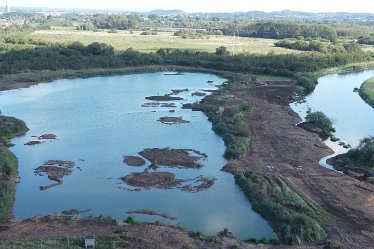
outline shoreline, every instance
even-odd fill
[[[373,108],[374,108],[374,81],[374,77],[371,77],[362,83],[359,90],[359,94],[362,99],[369,105]],[[372,92],[373,92],[371,96],[368,92],[370,90],[369,88],[373,89]]]
[[[0,78],[0,92],[3,91],[27,88],[31,86],[46,83],[50,83],[56,80],[63,79],[83,79],[95,77],[118,76],[132,74],[152,73],[159,72],[167,72],[169,69],[177,72],[181,71],[191,73],[210,73],[229,80],[240,75],[248,75],[257,77],[266,80],[289,80],[289,78],[278,76],[259,74],[248,74],[217,70],[198,67],[190,67],[170,65],[151,65],[149,66],[129,67],[113,69],[106,69],[102,68],[96,69],[70,70],[61,70],[53,71],[49,70],[33,71],[25,73],[11,74],[2,75]]]

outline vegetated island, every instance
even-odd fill
[[[374,108],[374,77],[372,77],[364,82],[361,86],[359,90],[359,93],[361,97],[363,100]]]
[[[173,124],[177,124],[190,123],[190,121],[187,121],[183,119],[183,117],[179,116],[181,117],[161,117],[157,120],[160,122],[164,124],[169,124],[169,125]]]
[[[177,149],[165,148],[161,149],[157,148],[151,148],[153,149],[148,148],[143,150],[138,154],[155,164],[172,167],[191,168],[198,168],[203,166],[200,160],[208,157],[206,154],[192,149]]]
[[[336,170],[342,171],[346,174],[352,176],[361,181],[366,181],[374,184],[374,137],[367,137],[360,141],[360,143],[357,148],[350,149],[347,153],[341,154],[327,160],[327,163],[331,164]]]
[[[199,176],[195,178],[191,179],[177,179],[173,173],[167,172],[151,172],[147,169],[143,172],[137,173],[139,172],[132,173],[121,178],[124,182],[130,186],[135,187],[139,187],[143,188],[147,190],[151,188],[164,189],[168,189],[177,188],[184,191],[195,193],[210,188],[214,183],[215,179],[210,179],[204,176]]]
[[[307,116],[305,117],[306,121],[299,124],[297,125],[300,127],[308,131],[315,133],[317,133],[321,138],[326,139],[331,136],[334,140],[332,133],[333,132],[335,132],[335,129],[333,128],[331,120],[322,112],[317,111],[319,112],[308,112]]]
[[[0,222],[6,221],[9,217],[12,211],[14,199],[16,182],[19,180],[18,171],[18,161],[16,157],[12,152],[8,150],[8,146],[11,146],[9,139],[15,136],[21,135],[25,133],[29,130],[24,121],[18,119],[13,117],[3,116],[0,111]]]
[[[138,167],[143,166],[147,163],[146,162],[143,158],[135,156],[124,156],[123,158],[123,162],[128,165],[131,166],[136,166]]]

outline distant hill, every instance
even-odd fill
[[[149,12],[149,14],[160,15],[183,15],[187,14],[187,13],[181,10],[176,9],[172,10],[168,10],[158,9],[157,10],[153,10]]]

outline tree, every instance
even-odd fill
[[[321,129],[323,131],[328,133],[329,132],[332,130],[333,130],[332,123],[326,115],[322,112],[312,112],[306,115],[306,121],[309,122],[314,125]]]
[[[216,50],[215,54],[218,55],[229,55],[229,51],[227,51],[227,48],[223,46],[219,46],[221,47],[216,48]]]

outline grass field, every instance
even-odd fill
[[[372,77],[364,82],[361,87],[360,92],[360,96],[369,104],[374,108],[374,77]]]
[[[156,51],[160,48],[183,49],[191,49],[200,51],[215,52],[215,49],[220,46],[225,46],[231,51],[235,50],[236,53],[242,52],[266,54],[270,52],[277,53],[297,53],[298,51],[282,48],[274,47],[275,40],[269,39],[249,38],[239,37],[235,38],[228,36],[209,36],[199,39],[184,39],[178,36],[174,36],[172,32],[160,32],[156,35],[141,35],[141,31],[136,31],[132,34],[128,31],[119,31],[116,33],[110,33],[107,31],[101,31],[95,32],[56,28],[57,29],[37,31],[30,34],[26,37],[38,41],[46,41],[52,43],[71,43],[75,41],[79,41],[86,45],[96,41],[112,45],[116,51],[123,51],[128,48],[132,48],[139,51],[148,52],[152,52]]]

